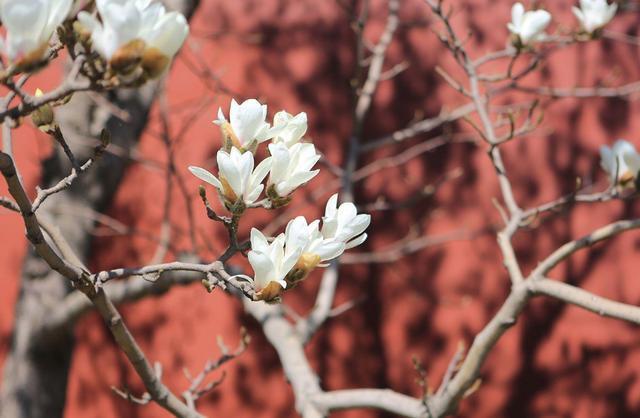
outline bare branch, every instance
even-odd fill
[[[311,399],[321,410],[332,411],[346,409],[369,408],[375,408],[405,417],[421,418],[427,416],[427,411],[422,401],[393,391],[388,389],[352,389],[327,392],[315,396]]]
[[[535,280],[531,280],[527,282],[529,290],[535,294],[548,296],[564,302],[578,306],[602,316],[623,320],[640,325],[640,307],[635,306],[611,300],[597,295],[577,287],[571,285],[546,278]]]
[[[50,267],[68,279],[92,301],[109,328],[116,341],[140,376],[152,398],[160,405],[177,416],[191,418],[200,418],[200,415],[191,410],[174,395],[161,383],[139,346],[124,323],[120,314],[101,288],[95,286],[88,272],[62,259],[51,247],[45,239],[35,213],[17,174],[13,161],[8,154],[0,152],[0,170],[8,185],[10,193],[19,207],[27,230],[27,237],[35,248],[37,253],[45,260]]]
[[[436,129],[447,123],[453,122],[470,114],[476,109],[474,103],[468,103],[448,112],[444,110],[436,117],[426,119],[413,123],[406,128],[397,131],[391,134],[375,139],[364,144],[360,148],[361,152],[366,152],[391,144],[398,143],[416,136]]]
[[[208,383],[203,386],[204,379],[210,374],[226,363],[235,359],[247,350],[250,338],[245,328],[242,328],[240,332],[241,334],[241,340],[237,348],[231,353],[219,336],[218,343],[222,355],[215,361],[211,360],[207,361],[202,371],[194,378],[185,370],[185,374],[191,384],[187,390],[183,392],[183,396],[190,407],[195,410],[195,402],[201,397],[208,393],[220,384],[221,384],[225,377],[224,371],[221,377]]]
[[[581,238],[567,243],[560,247],[539,264],[533,271],[530,276],[535,279],[539,279],[543,277],[558,264],[570,256],[577,251],[584,248],[592,246],[601,241],[608,239],[621,233],[630,230],[640,228],[640,219],[624,220],[615,222],[600,228]]]

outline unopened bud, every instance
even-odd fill
[[[53,109],[50,104],[46,104],[41,106],[34,110],[31,114],[31,118],[34,125],[40,129],[45,132],[50,131],[55,120]],[[43,92],[38,88],[35,93],[35,97],[39,97],[43,96]]]
[[[213,292],[215,286],[214,286],[212,282],[206,279],[202,279],[201,283],[205,288],[208,293],[212,293],[212,290]]]

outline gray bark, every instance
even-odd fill
[[[73,290],[68,281],[50,269],[30,248],[24,260],[10,351],[6,360],[0,395],[0,418],[44,418],[61,417],[64,410],[68,373],[74,346],[73,324],[54,333],[41,334],[40,326],[53,307]],[[108,109],[95,103],[85,94],[76,94],[70,103],[58,110],[56,117],[77,158],[82,162],[89,158],[101,130],[105,127],[112,133],[112,144],[124,150],[133,151],[146,124],[150,107],[157,89],[157,82],[138,90],[122,90],[106,94],[108,99],[118,107],[127,111],[131,117],[127,123],[109,114]],[[53,220],[83,263],[90,258],[92,221],[88,218],[72,215],[84,211],[104,211],[109,205],[120,184],[129,162],[127,158],[107,153],[68,189],[49,198],[37,212]],[[52,156],[43,162],[41,185],[48,187],[69,174],[72,166],[58,147]],[[198,0],[176,0],[164,2],[190,16],[198,5]]]

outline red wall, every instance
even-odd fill
[[[427,366],[430,385],[436,386],[459,341],[468,344],[505,299],[509,286],[492,230],[501,225],[491,199],[500,195],[484,147],[462,142],[447,146],[362,182],[356,190],[359,202],[373,202],[380,196],[401,200],[451,170],[462,168],[463,176],[443,186],[433,198],[401,213],[375,213],[366,250],[379,249],[406,235],[412,229],[432,235],[464,230],[470,238],[428,248],[398,262],[380,266],[352,266],[342,268],[337,303],[365,296],[363,304],[327,324],[310,345],[308,354],[325,388],[386,387],[418,396],[411,358],[414,354]],[[174,148],[194,201],[202,256],[213,257],[223,249],[224,232],[207,220],[196,198],[197,180],[186,173],[188,163],[211,167],[221,136],[212,121],[219,106],[227,107],[230,98],[258,97],[269,105],[270,115],[283,108],[291,112],[307,111],[310,123],[309,135],[330,161],[341,163],[350,131],[351,103],[349,79],[353,74],[353,39],[345,12],[334,1],[239,1],[205,0],[193,23],[191,40],[172,71],[168,88],[172,133],[186,132]],[[459,416],[471,418],[542,417],[632,417],[640,415],[640,334],[636,327],[541,298],[530,305],[518,323],[500,341],[483,368],[481,390],[463,402]],[[198,372],[206,360],[218,355],[214,337],[221,334],[230,345],[236,343],[241,325],[247,326],[253,339],[249,351],[227,367],[227,380],[216,392],[200,402],[202,412],[212,417],[295,417],[292,395],[279,367],[277,356],[236,300],[217,291],[210,295],[196,285],[123,307],[124,316],[150,359],[164,364],[164,380],[179,393],[186,388],[182,367]],[[532,206],[573,190],[577,176],[604,189],[607,180],[598,167],[597,149],[621,136],[636,142],[640,128],[636,102],[618,99],[545,101],[544,123],[536,131],[505,146],[505,161],[521,206]],[[422,115],[436,115],[443,106],[452,107],[463,102],[433,71],[436,64],[459,76],[452,61],[427,27],[403,26],[389,51],[389,65],[408,60],[412,67],[395,79],[381,84],[367,123],[366,138],[375,138],[393,131]],[[138,380],[97,317],[89,316],[77,328],[77,345],[70,376],[66,417],[155,417],[167,415],[155,406],[137,407],[111,395],[111,385],[141,388]],[[604,296],[632,304],[640,303],[637,254],[640,235],[634,231],[578,254],[554,270],[552,275]],[[561,49],[526,83],[560,86],[618,85],[638,78],[638,46],[600,42]],[[131,167],[109,215],[148,233],[158,234],[164,195],[163,175],[150,162],[165,162],[157,108],[140,147],[142,162]],[[614,220],[635,215],[635,203],[615,203],[578,207],[518,233],[514,242],[525,272],[560,244]],[[6,353],[25,243],[19,218],[4,211],[0,215],[0,270],[3,280],[0,296],[0,357]],[[474,56],[505,46],[511,1],[468,0],[456,2],[455,26],[461,30],[470,27],[478,36],[468,44]],[[98,269],[143,264],[152,257],[157,244],[141,236],[102,236],[97,239],[92,267]],[[35,188],[39,160],[47,153],[49,140],[27,125],[19,131],[15,150],[28,187]],[[184,200],[176,191],[172,208],[175,247],[189,250]],[[301,313],[311,307],[320,274],[286,295],[285,302]],[[291,205],[303,205],[298,212],[317,217],[329,194],[309,207],[304,195],[334,178],[326,169]],[[418,24],[431,18],[420,0],[402,1],[402,19]],[[575,25],[568,1],[550,3],[558,31]],[[384,4],[374,0],[367,38],[376,39],[384,22]],[[637,35],[638,15],[628,13],[617,17],[610,30]],[[268,224],[268,213],[255,212],[243,220],[245,233],[251,225]],[[424,137],[365,157],[370,162],[428,138]],[[38,76],[46,88],[55,74]],[[205,82],[196,67],[213,71]],[[335,416],[377,416],[359,411]],[[508,104],[525,96],[511,96],[499,101]],[[204,109],[197,110],[205,99],[212,99]]]

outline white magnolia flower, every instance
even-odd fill
[[[0,5],[0,19],[6,30],[6,38],[1,41],[2,49],[12,63],[19,65],[28,65],[40,61],[45,53],[50,39],[57,28],[67,18],[72,4],[72,0],[1,0]]]
[[[285,278],[296,263],[301,253],[301,248],[285,250],[285,234],[280,234],[270,244],[264,235],[258,230],[254,228],[251,231],[251,250],[248,254],[248,259],[254,271],[254,284],[258,292],[256,296],[258,300],[272,301],[276,300],[287,286]]]
[[[345,243],[334,239],[328,239],[324,237],[320,231],[319,226],[320,220],[315,220],[308,224],[306,220],[303,216],[299,216],[288,222],[285,232],[287,249],[292,248],[302,248],[302,254],[311,254],[318,257],[319,261],[329,261],[341,255],[345,249]]]
[[[235,147],[243,150],[249,150],[253,147],[273,137],[275,132],[266,121],[267,111],[267,106],[261,104],[255,99],[249,99],[239,104],[232,98],[230,109],[230,121],[227,121],[221,107],[218,111],[218,119],[213,122],[220,126],[223,133],[226,150]]]
[[[297,143],[288,148],[283,142],[275,144],[269,144],[269,150],[274,162],[271,167],[267,195],[274,200],[278,200],[278,198],[287,198],[294,190],[307,182],[317,175],[320,170],[311,170],[320,157],[316,152],[313,144],[309,143]]]
[[[609,175],[612,184],[618,184],[623,186],[632,185],[634,180],[636,179],[640,170],[640,156],[632,144],[624,140],[617,140],[611,148],[604,146],[600,147],[601,162],[601,166]]]
[[[96,5],[101,21],[91,14],[85,11],[81,11],[78,15],[78,19],[82,25],[86,27],[91,33],[92,44],[94,49],[104,58],[109,61],[113,58],[116,52],[127,46],[131,42],[135,40],[140,40],[139,36],[142,26],[142,14],[137,1],[125,0],[96,0]]]
[[[287,282],[292,285],[306,277],[308,273],[323,262],[331,260],[341,255],[345,249],[345,243],[334,239],[328,239],[323,236],[319,228],[319,221],[315,220],[309,224],[303,216],[298,216],[287,224],[285,231],[285,254],[296,252],[301,253],[294,267],[286,277]]]
[[[219,172],[217,177],[205,169],[189,165],[189,170],[197,177],[217,188],[222,201],[230,211],[240,213],[249,205],[256,201],[264,188],[262,182],[269,171],[271,164],[271,158],[265,158],[254,170],[254,156],[250,153],[241,153],[237,148],[232,148],[230,153],[220,149],[217,154],[217,161]]]
[[[149,4],[150,0],[136,0],[139,10],[142,5],[142,25],[139,37],[146,42],[146,48],[142,60],[142,66],[152,78],[158,76],[166,69],[173,58],[182,46],[189,33],[189,27],[186,18],[180,13],[174,11],[170,12],[166,12],[164,6],[159,3]]]
[[[513,5],[511,13],[512,15],[512,21],[507,26],[510,32],[518,37],[519,42],[524,46],[532,42],[540,40],[544,37],[544,31],[551,21],[551,14],[545,10],[525,11],[523,4],[518,2]]]
[[[592,33],[601,28],[611,21],[615,15],[618,6],[615,2],[609,5],[606,0],[580,0],[580,8],[574,6],[572,9],[575,15],[579,21],[583,29],[588,33]]]
[[[357,214],[357,210],[354,204],[349,202],[342,203],[339,207],[337,206],[338,195],[334,194],[327,203],[321,232],[325,239],[331,239],[345,243],[345,249],[352,248],[361,244],[366,240],[367,236],[364,232],[369,225],[372,217],[368,214]]]
[[[159,3],[153,3],[149,0],[96,0],[96,6],[100,17],[100,21],[94,16],[87,12],[83,11],[78,14],[78,19],[91,33],[93,48],[114,67],[118,69],[131,70],[131,66],[141,62],[143,67],[149,76],[155,77],[161,74],[182,45],[188,34],[189,28],[185,17],[177,12],[167,12],[163,5]]]
[[[305,134],[308,126],[307,121],[307,116],[305,112],[302,112],[294,116],[285,111],[280,111],[274,115],[274,127],[279,129],[278,134],[274,137],[273,142],[278,143],[283,142],[288,148],[299,142]]]

